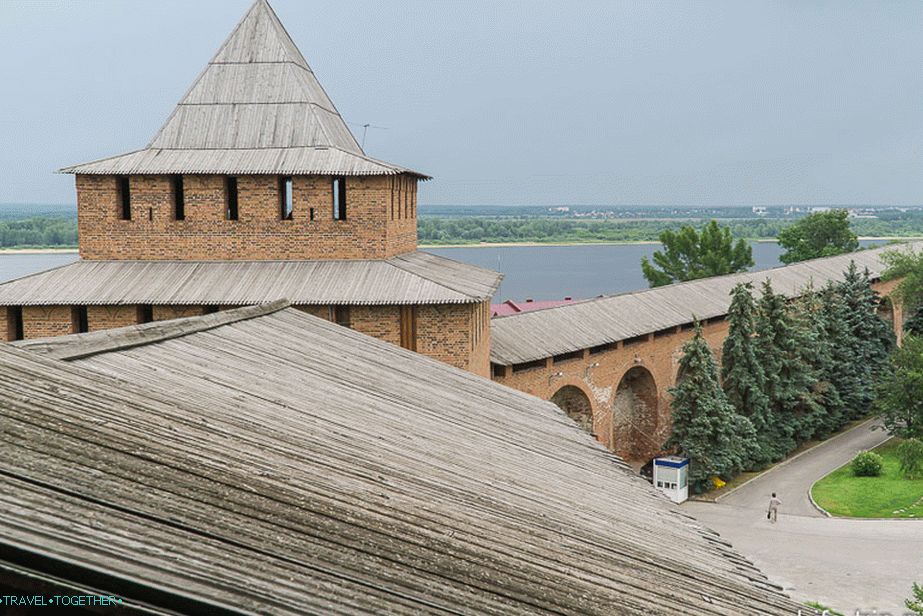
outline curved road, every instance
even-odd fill
[[[866,422],[770,470],[714,503],[689,501],[681,507],[730,541],[738,551],[749,557],[771,580],[783,586],[789,595],[801,601],[819,601],[846,614],[868,613],[904,615],[903,599],[909,596],[912,582],[923,582],[923,520],[861,520],[826,518],[809,502],[808,491],[815,481],[846,463],[859,451],[872,448],[889,438],[885,432],[872,429],[873,422]],[[778,523],[770,524],[766,519],[766,509],[771,492],[777,492],[782,502]]]

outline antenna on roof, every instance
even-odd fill
[[[368,129],[370,128],[383,130],[387,130],[389,127],[378,126],[370,124],[371,123],[360,124],[348,122],[348,124],[359,127],[363,128],[361,143],[360,147],[364,149]]]

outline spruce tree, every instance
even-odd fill
[[[800,432],[803,439],[826,436],[838,429],[844,421],[845,415],[842,400],[835,382],[836,378],[836,365],[833,344],[828,332],[828,324],[822,302],[822,296],[809,286],[794,304],[797,341],[796,347],[803,362],[810,367],[810,374],[804,377],[803,385],[807,388],[803,402]]]
[[[763,283],[762,294],[758,303],[757,332],[757,342],[758,356],[762,359],[766,376],[766,391],[775,425],[770,426],[770,441],[773,445],[774,459],[781,459],[802,441],[810,437],[813,427],[806,419],[807,415],[811,420],[816,410],[812,392],[816,379],[813,368],[805,359],[803,345],[812,343],[807,330],[795,321],[785,297],[774,292],[769,281]]]
[[[828,363],[821,379],[835,387],[838,399],[835,405],[827,405],[826,429],[829,433],[842,427],[850,418],[850,409],[855,408],[860,395],[862,384],[855,365],[853,338],[848,323],[848,310],[839,286],[831,282],[819,293],[821,316],[827,345]]]
[[[748,283],[735,286],[731,293],[732,299],[727,317],[729,329],[723,345],[721,373],[722,388],[737,414],[745,416],[750,420],[755,432],[755,444],[748,461],[751,468],[760,468],[772,462],[775,456],[772,440],[774,421],[766,392],[766,378],[763,366],[757,354],[755,338],[755,302],[752,295],[752,285]]]
[[[673,432],[665,447],[676,448],[684,455],[690,458],[690,483],[695,491],[707,490],[710,476],[729,478],[744,469],[748,458],[755,445],[755,440],[752,425],[748,419],[737,414],[718,383],[717,367],[711,351],[702,335],[701,325],[697,324],[694,337],[683,346],[683,355],[680,361],[680,369],[685,375],[681,382],[669,391],[673,397]]]
[[[880,299],[877,293],[872,289],[868,271],[860,272],[852,261],[840,285],[840,290],[846,305],[847,326],[852,337],[853,371],[857,376],[859,390],[854,401],[855,406],[849,409],[853,418],[865,416],[869,411],[875,396],[875,385],[884,370],[886,370],[890,353],[895,345],[894,334],[890,325],[878,317],[877,311]]]

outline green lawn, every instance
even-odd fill
[[[849,463],[831,473],[812,486],[812,495],[815,501],[832,515],[840,517],[873,518],[923,518],[923,479],[915,480],[904,479],[900,472],[896,448],[899,443],[898,439],[892,439],[873,450],[884,458],[884,470],[880,477],[854,477]]]

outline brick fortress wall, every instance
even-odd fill
[[[544,399],[562,402],[576,416],[589,407],[591,411],[590,430],[597,440],[626,460],[644,462],[663,452],[662,445],[671,432],[671,397],[668,391],[679,380],[679,364],[683,344],[694,335],[691,327],[686,326],[648,334],[632,340],[511,367],[495,367],[493,377],[498,382]],[[724,339],[727,334],[727,322],[721,317],[703,324],[704,336],[719,363]],[[900,341],[904,316],[900,306],[887,303],[879,315],[891,322]],[[874,289],[885,298],[890,294],[898,281],[874,282]]]

